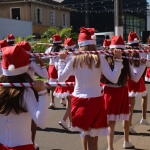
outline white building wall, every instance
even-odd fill
[[[2,40],[5,36],[6,38],[7,34],[12,34],[16,37],[20,36],[23,37],[29,36],[32,35],[33,31],[32,33],[32,22],[18,20],[10,19],[0,18],[0,40]]]

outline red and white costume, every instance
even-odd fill
[[[126,83],[123,83],[126,85],[112,84],[110,82],[106,82],[103,93],[105,102],[105,107],[107,111],[108,120],[111,121],[128,120],[129,120],[129,104],[128,89]],[[113,47],[120,48],[125,48],[125,44],[124,41],[121,36],[113,36],[111,43],[110,48],[115,48]],[[134,73],[130,65],[129,64],[130,68],[131,78],[136,82],[138,81],[144,71],[145,67],[146,66],[141,66],[138,71],[137,74],[134,74]],[[126,79],[129,77],[125,77]]]
[[[25,88],[24,94],[23,96],[24,104],[26,107],[28,112],[24,113],[19,113],[21,114],[17,115],[12,112],[7,116],[2,114],[0,114],[0,127],[1,125],[0,132],[0,145],[0,149],[4,148],[6,145],[7,149],[8,147],[10,148],[5,150],[12,150],[10,149],[17,150],[25,150],[25,148],[29,148],[29,150],[34,150],[33,144],[31,138],[31,119],[33,119],[37,125],[38,126],[41,128],[46,128],[46,126],[48,119],[48,108],[47,110],[48,102],[48,96],[46,95],[40,96],[37,103],[37,101],[36,98],[35,98],[33,90],[30,88]],[[45,90],[40,92],[39,93],[39,94],[47,91]]]
[[[127,85],[122,86],[114,84],[106,84],[104,90],[104,97],[106,104],[106,106],[108,118],[109,121],[129,120],[129,103],[128,90]],[[138,71],[137,74],[135,74],[130,66],[131,77],[133,81],[134,82],[136,83],[140,78],[143,72],[144,72],[145,66],[141,66]]]
[[[33,90],[32,89],[28,87],[24,87],[24,92],[22,98],[22,105],[26,108],[27,112],[22,112],[18,114],[14,113],[14,111],[10,111],[8,115],[0,113],[0,149],[3,150],[35,150],[33,143],[31,139],[31,120],[33,119],[36,124],[41,128],[46,128],[46,126],[48,118],[48,108],[47,110],[48,102],[48,95],[46,94],[47,90],[44,90],[37,93],[39,94],[38,103]],[[5,47],[5,48],[1,50],[3,51],[2,58],[2,67],[3,75],[8,76],[13,76],[20,75],[27,72],[30,63],[29,56],[24,50],[21,46],[11,46],[9,47]],[[20,60],[20,56],[24,58]],[[18,61],[13,61],[16,60]]]
[[[150,54],[147,54],[147,60],[148,58],[146,71],[145,77],[145,81],[147,82],[150,82]]]
[[[74,86],[63,87],[61,86],[57,86],[55,89],[54,93],[53,94],[55,97],[60,98],[65,98],[69,96],[71,96],[72,93],[74,89]],[[75,82],[75,77],[72,73],[67,80],[64,82]],[[67,63],[69,61],[71,57],[69,55],[66,60]]]
[[[145,96],[146,96],[147,92],[146,90],[146,86],[144,80],[144,76],[143,78],[142,74],[138,82],[135,82],[131,79],[129,79],[128,83],[127,87],[128,85],[128,89],[129,97],[137,97],[141,98]],[[150,54],[143,53],[139,53],[139,58],[145,58],[147,57],[148,59],[149,55]],[[135,74],[138,72],[139,68],[137,67],[132,66],[132,68]],[[146,66],[149,66],[149,63],[148,60]],[[146,78],[147,74],[146,72],[145,79],[145,80],[148,79]]]
[[[73,72],[75,76],[75,85],[74,90],[72,94],[72,111],[71,109],[72,115],[72,126],[71,130],[74,131],[80,131],[81,133],[81,137],[85,137],[83,136],[88,135],[95,137],[96,136],[103,135],[107,135],[108,133],[107,117],[106,112],[104,106],[104,100],[100,90],[100,82],[99,84],[101,73],[102,73],[112,82],[116,83],[120,74],[121,70],[123,66],[122,63],[115,62],[115,66],[113,72],[110,68],[107,62],[103,56],[100,56],[100,68],[95,68],[94,63],[91,70],[86,66],[82,68],[81,69],[80,64],[77,68],[73,68],[74,59],[72,56],[72,58],[68,63],[64,63],[64,60],[59,60],[58,67],[58,82],[62,82],[68,79],[69,75],[70,76]]]
[[[131,79],[130,78],[127,84],[128,88],[129,97],[141,97],[146,96],[147,92],[146,93],[146,88],[144,80],[142,76],[142,73],[141,76],[138,82],[135,82]],[[135,74],[137,74],[137,73],[139,69],[139,68],[131,66],[132,67]]]
[[[58,77],[57,70],[57,65],[59,58],[58,56],[51,56],[49,61],[48,74],[48,78],[47,82],[56,82]],[[45,52],[47,54],[48,54],[52,51],[52,47],[48,48]]]

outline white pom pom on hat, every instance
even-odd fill
[[[13,72],[15,70],[15,66],[12,64],[8,66],[8,71]]]

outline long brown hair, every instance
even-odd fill
[[[123,67],[121,71],[121,73],[118,80],[117,85],[124,86],[125,86],[127,82],[131,75],[130,74],[129,60],[125,58],[122,58],[123,60],[122,64],[123,62]],[[106,60],[107,60],[110,66],[111,70],[115,69],[114,68],[114,58],[111,56],[106,56]],[[102,74],[101,77],[101,82],[107,84],[114,84],[112,83]],[[127,56],[127,54],[123,53],[122,56]]]
[[[133,60],[130,60],[130,63],[135,67],[139,67],[140,65],[140,61],[135,59],[131,59]],[[131,47],[136,47],[136,49],[139,49],[139,45],[140,47],[139,43],[136,43],[128,45],[133,49],[135,49]],[[130,53],[131,57],[136,58],[140,58],[139,53],[131,53],[131,55]]]
[[[88,66],[88,68],[92,69],[92,63],[94,62],[96,68],[99,68],[100,66],[100,60],[98,54],[83,54],[74,56],[75,57],[74,61],[73,68],[77,68],[79,64],[81,68],[85,66]],[[79,51],[94,51],[96,50],[96,46],[94,45],[85,45],[87,46],[83,46],[79,48]]]
[[[22,112],[28,112],[23,104],[23,94],[26,87],[0,87],[0,114],[8,115],[11,112],[18,115],[19,114]],[[33,81],[29,74],[25,73],[24,74],[13,76],[3,76],[5,75],[0,76],[0,83],[14,83],[29,82],[33,82]],[[36,96],[37,98],[37,92],[32,88],[33,89]]]

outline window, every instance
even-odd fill
[[[36,23],[37,23],[41,24],[42,22],[42,9],[40,8],[36,8],[35,16],[36,18]]]
[[[20,20],[20,8],[11,8],[11,18],[14,19]]]
[[[64,13],[62,15],[62,27],[67,27],[67,15],[68,14]]]
[[[52,10],[50,12],[50,24],[51,26],[55,26],[55,12],[56,11]]]

